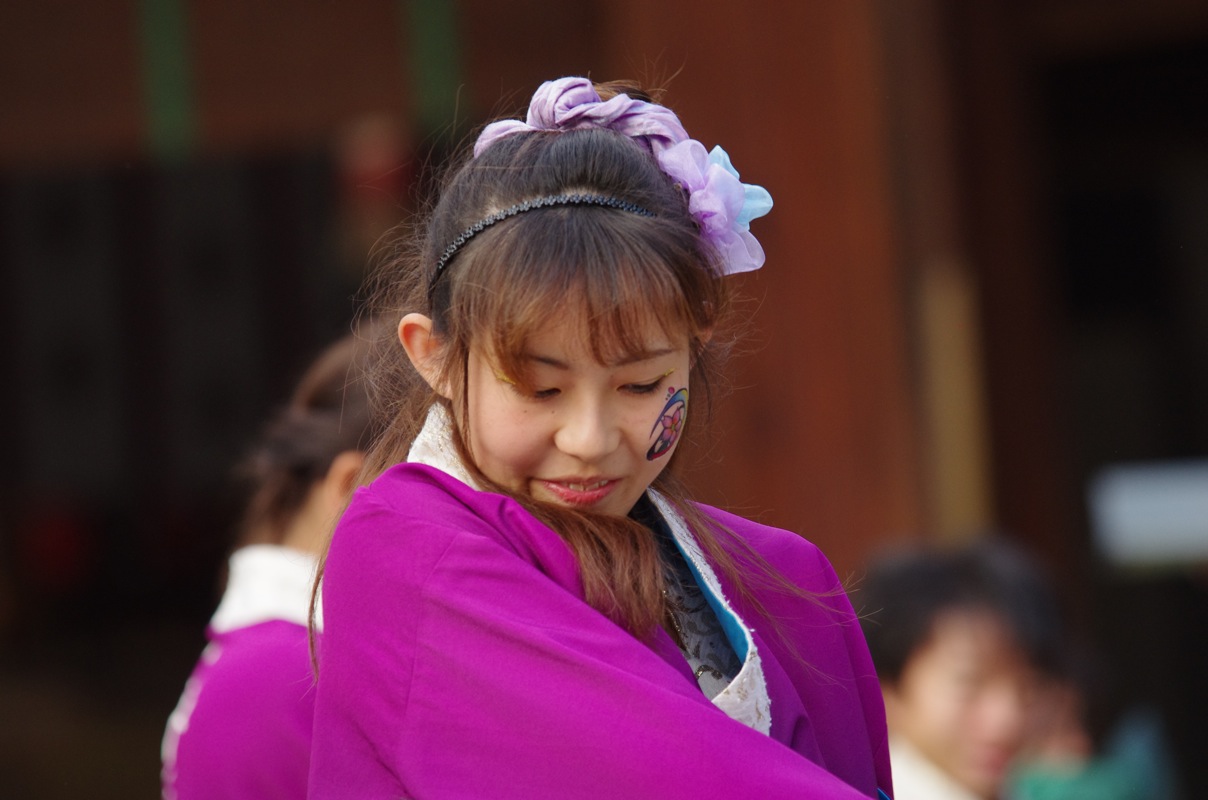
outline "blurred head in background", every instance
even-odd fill
[[[1058,666],[1061,641],[1056,604],[1041,572],[1022,552],[1001,540],[983,539],[958,549],[923,549],[886,555],[874,563],[856,598],[864,612],[863,625],[883,690],[890,733],[895,786],[897,799],[996,798],[1029,733],[1038,691]]]
[[[321,353],[303,375],[288,402],[267,425],[238,471],[251,487],[251,495],[240,526],[237,545],[275,544],[317,554],[322,552],[330,528],[356,482],[363,460],[363,453],[373,438],[368,396],[364,380],[364,362],[376,326],[370,324],[336,342]]]

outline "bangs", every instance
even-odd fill
[[[691,343],[710,325],[709,304],[688,300],[715,282],[705,272],[692,240],[676,243],[659,220],[606,208],[559,208],[526,213],[475,244],[475,253],[468,253],[451,300],[457,311],[449,316],[464,321],[465,329],[453,334],[465,343],[476,342],[488,345],[499,369],[510,379],[524,385],[523,355],[530,339],[552,320],[569,317],[587,328],[590,352],[599,363],[615,363],[648,355],[652,335],[661,334],[670,342],[685,334]]]

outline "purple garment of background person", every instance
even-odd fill
[[[311,555],[276,545],[255,545],[238,550],[232,557],[228,584],[222,600],[207,630],[209,644],[190,676],[175,712],[170,717],[164,739],[162,784],[164,800],[242,800],[246,798],[302,798],[306,796],[315,696],[314,679],[306,624],[316,561]]]

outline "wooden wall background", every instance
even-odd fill
[[[458,97],[448,99],[448,124],[473,125],[494,111],[522,105],[541,79],[575,72],[667,82],[670,102],[696,138],[726,146],[747,179],[767,185],[776,197],[775,213],[755,225],[769,255],[766,269],[739,281],[752,302],[749,353],[736,360],[735,393],[721,405],[697,479],[706,497],[812,537],[849,573],[882,541],[927,532],[923,435],[912,352],[911,277],[900,251],[890,133],[889,81],[881,10],[872,2],[809,3],[734,11],[730,3],[509,3],[505,14],[499,4],[465,0],[432,25],[455,25],[458,51],[447,56],[459,72]],[[416,119],[416,96],[434,79],[409,65],[414,13],[406,4],[367,0],[352,7],[273,2],[176,4],[176,26],[152,3],[13,5],[3,12],[0,41],[10,65],[3,71],[0,164],[21,169],[155,159],[155,116],[172,115],[152,96],[150,71],[173,71],[190,108],[176,111],[176,158],[218,158],[224,154],[334,148],[356,121],[380,116],[393,121],[410,156],[447,132],[423,129]],[[180,59],[155,54],[147,38],[173,37]]]

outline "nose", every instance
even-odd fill
[[[1015,745],[1021,740],[1025,732],[1029,709],[1029,694],[1027,688],[1014,682],[1004,682],[986,690],[982,703],[981,714],[982,730],[985,735],[997,743]]]
[[[616,450],[620,443],[621,434],[619,425],[614,411],[607,402],[594,398],[585,398],[564,410],[555,434],[555,445],[559,450],[583,462],[595,462]]]

